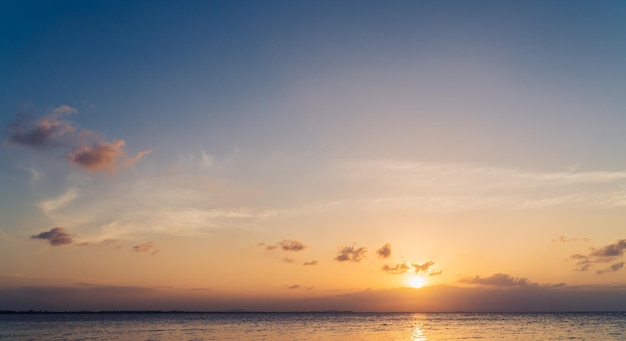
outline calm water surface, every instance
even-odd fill
[[[194,340],[408,340],[413,341],[436,340],[626,340],[626,313],[545,313],[533,314],[511,313],[438,313],[418,314],[396,313],[173,313],[151,314],[0,314],[0,340],[159,340],[163,341]]]

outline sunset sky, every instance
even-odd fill
[[[7,1],[0,9],[0,310],[107,310],[111,309],[441,311],[626,310],[626,1],[478,1]]]

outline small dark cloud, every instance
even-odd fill
[[[361,247],[357,248],[358,247],[354,246],[347,246],[343,247],[339,250],[339,254],[333,259],[340,262],[348,261],[351,262],[359,262],[366,256],[367,250],[365,247]]]
[[[625,262],[620,262],[618,263],[612,264],[612,265],[608,267],[603,270],[597,270],[596,272],[597,274],[601,274],[611,272],[616,272],[624,268]]]
[[[569,259],[577,261],[575,271],[588,271],[594,264],[603,263],[608,263],[624,256],[624,252],[626,249],[626,239],[621,239],[613,243],[600,248],[591,248],[589,254],[575,254],[570,256]],[[610,267],[606,269],[595,272],[599,274],[606,272],[610,272]]]
[[[40,239],[47,240],[51,246],[59,246],[71,244],[73,243],[72,235],[67,233],[64,228],[60,227],[55,227],[49,231],[40,233],[36,235],[31,236],[32,239]]]
[[[136,252],[148,252],[152,254],[153,255],[157,254],[159,251],[156,247],[156,243],[151,241],[142,244],[136,245],[132,247],[132,250]]]
[[[538,284],[529,281],[525,278],[513,277],[510,275],[501,273],[497,273],[489,277],[481,277],[479,276],[462,278],[457,282],[463,283],[481,285],[500,287],[525,287],[538,286]]]
[[[376,251],[378,257],[381,258],[386,259],[390,257],[392,252],[391,244],[387,243],[384,245]]]
[[[402,274],[413,270],[413,269],[410,262],[406,262],[395,265],[396,266],[392,266],[385,264],[381,270],[390,274]]]
[[[318,260],[312,260],[310,261],[306,261],[304,264],[303,262],[303,266],[311,266],[318,265]]]
[[[301,251],[305,249],[306,245],[298,241],[294,240],[284,240],[279,243],[279,246],[285,251]]]
[[[428,262],[421,264],[409,262],[405,262],[392,266],[385,264],[381,270],[390,274],[403,274],[409,272],[419,273],[420,272],[427,272],[435,263],[429,260]]]
[[[287,289],[300,289],[301,287],[301,285],[297,284],[293,285],[291,285],[287,286]]]
[[[9,135],[7,142],[33,148],[45,148],[59,146],[63,144],[57,139],[69,133],[73,133],[76,129],[71,123],[62,119],[62,116],[77,113],[76,109],[66,105],[62,105],[54,109],[47,115],[35,120],[22,117],[4,129]]]
[[[441,275],[443,271],[441,270],[437,271],[433,271],[428,274],[428,276],[434,276]]]
[[[283,262],[288,263],[294,263],[295,261],[295,260],[289,257],[284,257],[282,260]]]
[[[270,251],[279,248],[275,245],[268,245],[264,248],[267,250],[271,250]]]

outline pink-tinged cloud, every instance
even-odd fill
[[[67,233],[64,228],[60,227],[55,227],[48,231],[40,233],[36,235],[31,236],[32,239],[40,239],[47,240],[51,246],[59,246],[71,244],[73,243],[72,235]]]
[[[306,245],[298,241],[294,240],[284,240],[279,243],[279,246],[285,251],[301,251],[305,249]]]
[[[68,160],[73,164],[81,168],[91,171],[106,171],[113,174],[117,170],[129,167],[136,163],[144,156],[150,153],[150,151],[141,151],[132,157],[128,156],[126,151],[123,148],[125,144],[125,140],[116,140],[112,142],[93,143],[92,145],[80,147],[68,154]]]
[[[38,119],[22,119],[8,126],[5,130],[9,136],[6,142],[51,152],[51,147],[65,147],[71,151],[65,156],[71,164],[89,171],[103,171],[113,174],[118,170],[131,167],[151,151],[141,151],[133,156],[127,154],[124,149],[125,141],[120,139],[109,142],[100,134],[91,130],[79,129],[68,120],[64,120],[62,116],[79,113],[76,109],[66,105],[62,105],[54,109],[47,115]]]
[[[357,248],[356,246],[345,246],[340,249],[338,255],[333,259],[340,262],[360,262],[366,256],[367,250],[365,247],[361,247]]]
[[[9,135],[8,142],[24,146],[35,148],[43,148],[63,145],[58,139],[64,135],[74,132],[77,128],[68,121],[60,119],[62,116],[77,113],[76,109],[66,105],[63,105],[56,108],[49,114],[36,120],[22,119],[8,126],[5,130]]]
[[[513,277],[510,275],[501,273],[497,273],[489,277],[481,277],[479,276],[462,278],[458,282],[462,283],[480,285],[500,287],[523,287],[538,286],[538,284],[529,281],[525,278]]]
[[[310,261],[305,261],[307,262],[303,263],[303,266],[311,266],[318,265],[318,261],[316,260],[312,260]]]
[[[153,255],[157,254],[159,251],[156,247],[156,243],[151,241],[142,244],[136,245],[132,247],[133,251],[138,252],[149,252]]]
[[[386,259],[390,257],[392,252],[391,245],[388,243],[387,243],[384,245],[376,251],[377,254],[379,258]]]
[[[570,256],[571,259],[576,261],[577,268],[573,269],[576,271],[588,271],[594,264],[603,263],[608,263],[624,256],[626,249],[626,239],[621,239],[613,243],[600,248],[591,248],[589,254],[575,254]],[[597,274],[601,274],[607,272],[611,272],[610,267],[604,270],[596,271]]]

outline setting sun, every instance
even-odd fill
[[[412,276],[407,279],[407,285],[413,288],[421,288],[425,285],[426,281],[424,277],[420,276]]]

